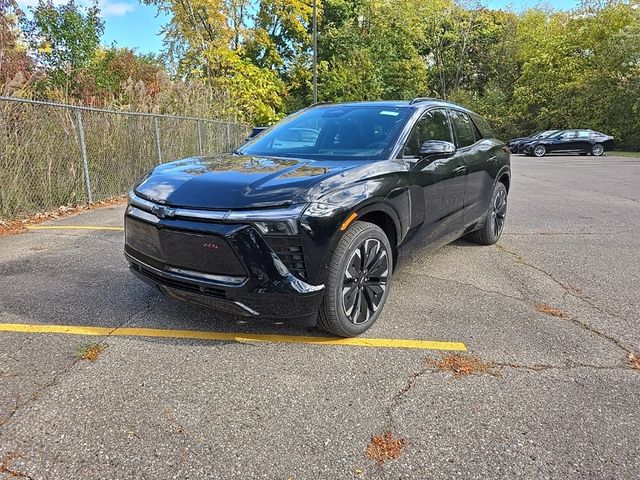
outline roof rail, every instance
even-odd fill
[[[415,97],[417,98],[413,98],[409,103],[409,104],[413,104],[421,102],[435,100],[434,98],[430,97]]]
[[[330,104],[335,103],[332,101],[322,101],[314,103],[313,103],[309,106],[312,107],[324,104]]]

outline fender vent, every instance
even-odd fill
[[[301,241],[299,237],[268,237],[263,237],[269,246],[280,259],[292,274],[302,280],[306,280],[307,276]]]

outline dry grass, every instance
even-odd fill
[[[103,352],[106,346],[99,344],[89,344],[91,345],[86,345],[79,348],[77,353],[77,357],[82,360],[85,360],[93,362],[97,360],[102,352]]]
[[[492,362],[485,362],[474,356],[466,356],[459,354],[451,354],[446,356],[441,361],[430,360],[430,363],[436,367],[440,371],[453,373],[454,377],[458,377],[476,374],[486,374],[497,375]]]
[[[383,435],[379,435],[373,436],[366,450],[367,457],[375,461],[381,466],[387,460],[397,459],[402,452],[405,446],[405,440],[400,437],[394,437],[390,431],[388,431]]]
[[[631,368],[636,370],[640,370],[640,356],[634,353],[630,352],[629,354],[628,352],[627,359],[629,364]]]
[[[10,220],[4,221],[0,220],[0,236],[12,235],[26,232],[29,225],[35,225],[45,221],[58,219],[67,217],[81,212],[88,211],[103,207],[122,204],[126,203],[126,195],[122,195],[85,205],[65,206],[60,206],[57,210],[35,214],[22,220]]]
[[[561,318],[569,318],[569,314],[566,312],[556,307],[551,306],[546,304],[537,304],[535,307],[536,311],[551,316]]]

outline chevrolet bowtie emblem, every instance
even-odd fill
[[[152,213],[157,217],[161,219],[170,218],[174,217],[175,215],[175,209],[163,206],[154,206],[152,209]]]

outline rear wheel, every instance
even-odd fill
[[[320,328],[336,335],[347,337],[361,334],[374,324],[381,312],[388,294],[393,266],[392,248],[387,237],[382,229],[376,225],[366,222],[356,222],[342,237],[330,261],[325,296],[319,312],[318,323]]]
[[[495,186],[489,208],[487,212],[484,224],[482,228],[474,232],[470,233],[467,237],[470,241],[483,245],[490,245],[496,243],[500,237],[504,227],[507,211],[507,190],[504,184],[500,182]]]
[[[604,146],[601,144],[597,143],[592,146],[591,151],[592,155],[597,156],[602,156],[604,153]]]
[[[546,153],[546,149],[544,145],[536,145],[533,149],[533,155],[537,157],[543,157]]]

